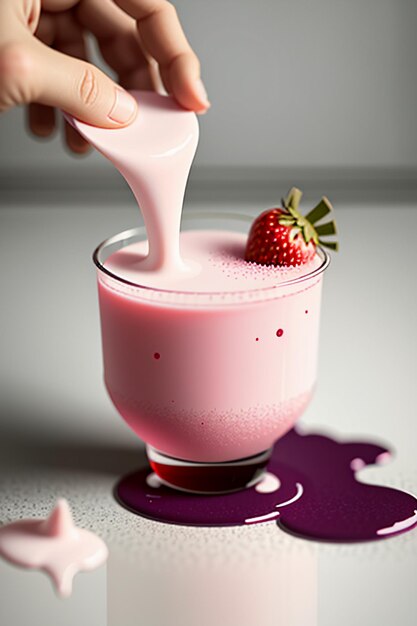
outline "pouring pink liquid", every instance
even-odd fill
[[[243,252],[251,218],[229,218],[223,229],[217,217],[207,230],[207,220],[194,220],[194,229],[179,234],[184,190],[198,140],[198,127],[195,114],[180,109],[170,98],[136,91],[139,113],[130,127],[114,130],[97,129],[73,120],[75,127],[118,168],[130,185],[144,217],[147,237],[140,229],[129,231],[104,242],[95,253],[98,276],[105,382],[112,401],[127,423],[148,445],[148,455],[155,470],[169,484],[185,487],[175,476],[191,463],[229,463],[252,457],[265,464],[272,444],[291,427],[307,406],[315,385],[322,275],[329,258],[320,251],[310,266],[292,270],[258,266],[243,261]],[[255,461],[253,478],[260,476]]]
[[[139,112],[132,124],[125,128],[108,130],[84,124],[74,119],[69,120],[85,138],[116,166],[128,183],[140,207],[146,228],[149,246],[141,265],[141,271],[151,271],[153,276],[152,280],[157,280],[157,274],[161,273],[179,275],[188,273],[192,270],[181,258],[179,248],[179,234],[183,200],[188,176],[198,143],[199,128],[196,115],[192,112],[184,110],[170,97],[164,97],[152,92],[131,92],[138,102]]]

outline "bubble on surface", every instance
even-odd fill
[[[350,464],[350,468],[354,471],[358,471],[365,467],[366,465],[366,463],[360,458],[354,458],[351,462]]]
[[[263,265],[254,262],[248,261],[227,251],[212,253],[209,259],[212,266],[220,270],[226,277],[231,279],[236,278],[245,281],[254,281],[260,283],[277,284],[303,276],[311,272],[319,266],[320,260],[317,256],[311,261],[302,265],[290,267],[285,266]]]
[[[265,474],[261,480],[255,486],[255,490],[259,493],[271,493],[278,490],[280,487],[280,481],[278,477],[270,472],[265,472]]]
[[[152,472],[146,477],[146,481],[147,485],[155,489],[158,489],[161,485],[162,484],[160,479],[157,475],[156,473]]]

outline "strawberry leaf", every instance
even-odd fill
[[[303,217],[296,209],[291,206],[289,206],[288,209],[289,212],[293,217],[296,222],[298,222],[303,219]]]
[[[296,224],[296,221],[290,216],[286,217],[284,217],[279,219],[279,224],[282,225],[287,226],[291,226]]]
[[[323,197],[316,207],[315,207],[304,217],[313,225],[320,220],[330,213],[333,208],[329,200],[325,197]]]
[[[319,236],[328,235],[333,235],[337,233],[335,221],[333,221],[317,226],[315,229],[316,231]]]
[[[290,208],[297,210],[301,200],[303,194],[302,194],[301,190],[295,187],[292,187],[286,197],[283,201],[284,207],[290,210]]]
[[[303,229],[303,233],[304,239],[307,245],[313,239],[314,243],[318,243],[318,237],[316,232],[313,226],[308,222],[304,225]]]
[[[332,250],[337,251],[339,250],[339,246],[338,242],[325,242],[319,239],[319,242],[322,246]]]

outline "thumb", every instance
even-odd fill
[[[78,119],[89,124],[105,128],[115,128],[125,126],[133,120],[137,112],[136,100],[95,66],[85,61],[77,59],[50,48],[35,39],[30,47],[30,72],[25,72],[31,88],[28,89],[29,100],[61,109]]]

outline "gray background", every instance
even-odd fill
[[[104,571],[77,577],[72,599],[65,604],[54,600],[47,580],[41,574],[23,572],[1,562],[0,585],[3,589],[0,622],[13,626],[61,624],[75,625],[88,604],[90,626],[204,626],[215,623],[225,626],[286,626],[415,625],[417,531],[374,544],[335,546],[302,541],[279,532],[274,523],[232,529],[195,529],[158,524],[132,515],[115,504],[110,491],[119,476],[143,463],[143,446],[117,415],[103,388],[95,277],[89,255],[99,240],[140,222],[138,211],[122,180],[99,155],[74,160],[62,150],[59,138],[45,144],[29,138],[24,131],[21,109],[0,116],[0,294],[0,478],[1,486],[0,521],[46,514],[58,496],[68,497],[78,523],[99,533],[109,545],[111,557]],[[417,229],[417,89],[415,81],[417,4],[414,0],[335,0],[223,1],[182,0],[176,4],[189,38],[202,59],[203,73],[214,107],[201,121],[201,140],[187,195],[186,210],[201,207],[258,213],[295,183],[306,189],[306,203],[326,192],[335,203],[341,243],[324,283],[318,390],[302,421],[305,430],[326,429],[341,439],[376,439],[393,447],[397,453],[390,465],[362,470],[360,479],[417,492],[416,440],[417,284],[415,277],[415,233]]]
[[[415,0],[258,0],[176,0],[176,5],[187,35],[201,59],[204,77],[213,106],[208,115],[201,120],[201,142],[196,161],[196,167],[354,167],[417,167],[417,82],[415,78],[417,5]],[[56,139],[51,147],[41,146],[26,137],[22,122],[22,111],[14,110],[0,117],[1,154],[0,169],[58,170],[64,172],[70,166],[72,175],[85,166],[82,162],[71,163]],[[105,166],[99,155],[90,158],[90,165]]]

